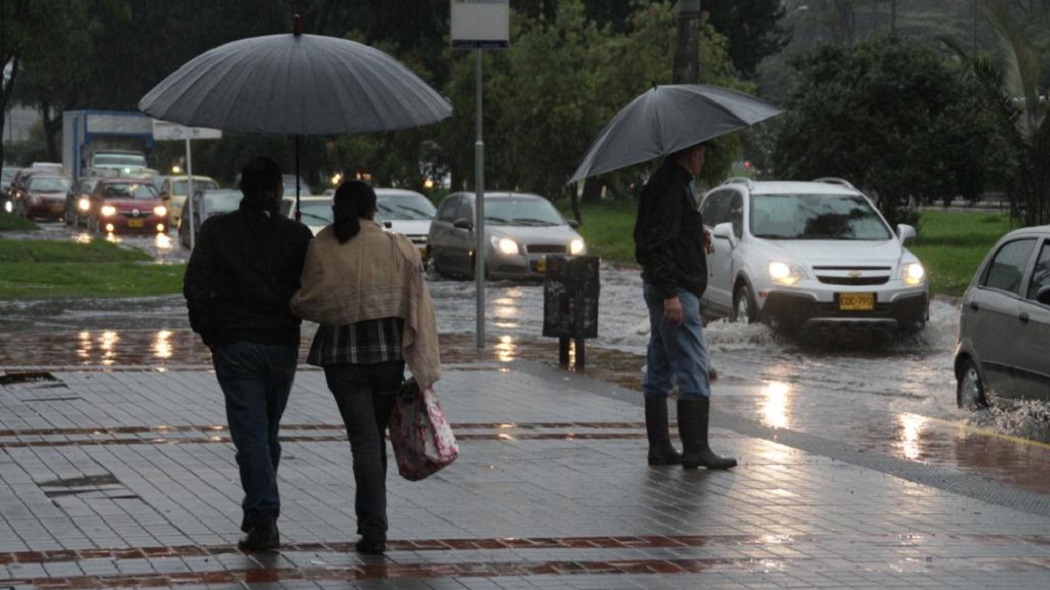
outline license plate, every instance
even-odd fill
[[[545,257],[542,257],[537,260],[536,265],[536,272],[545,273],[546,261]]]
[[[841,293],[839,296],[839,310],[844,311],[869,311],[875,308],[875,293]]]
[[[55,213],[63,213],[64,211],[64,203],[59,203],[55,204],[52,204],[50,208],[51,211]]]
[[[128,219],[128,227],[133,228],[140,228],[144,226],[144,220],[140,219]]]

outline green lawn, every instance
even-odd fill
[[[104,297],[121,298],[173,294],[181,291],[184,265],[156,265],[149,254],[137,249],[125,247],[102,240],[95,240],[85,243],[29,239],[12,240],[0,238],[0,300],[69,297]]]

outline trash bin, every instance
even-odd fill
[[[585,367],[585,338],[593,338],[597,336],[599,294],[600,290],[599,273],[599,258],[595,256],[547,256],[544,279],[544,305],[543,336],[559,338],[559,357],[561,366],[567,367],[569,363],[569,341],[575,342],[576,367],[581,368]]]

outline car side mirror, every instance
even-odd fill
[[[1050,284],[1039,288],[1037,292],[1036,300],[1040,303],[1046,305],[1050,305]]]
[[[576,229],[580,226],[580,225],[579,221],[572,219],[567,221],[567,223],[571,228]]]
[[[465,218],[459,218],[454,221],[453,224],[454,227],[460,229],[473,230],[474,224],[469,220]]]
[[[725,222],[716,225],[713,229],[713,237],[717,239],[724,239],[732,241],[733,237],[733,226],[732,222]]]
[[[162,200],[170,200],[170,195],[167,193],[160,193],[158,197]]]
[[[897,227],[897,231],[900,241],[903,243],[913,240],[917,237],[917,232],[913,226],[906,224],[899,224]]]
[[[388,221],[382,221],[382,224],[385,229],[391,229],[392,227],[392,222]]]

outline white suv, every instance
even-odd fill
[[[757,181],[735,177],[707,192],[699,205],[705,223],[713,232],[713,252],[708,258],[709,282],[701,303],[705,317],[747,322],[761,321],[781,330],[825,328],[872,328],[917,332],[928,318],[929,292],[924,267],[903,243],[917,235],[912,225],[898,225],[896,234],[868,198],[842,179],[819,179],[813,182]]]

